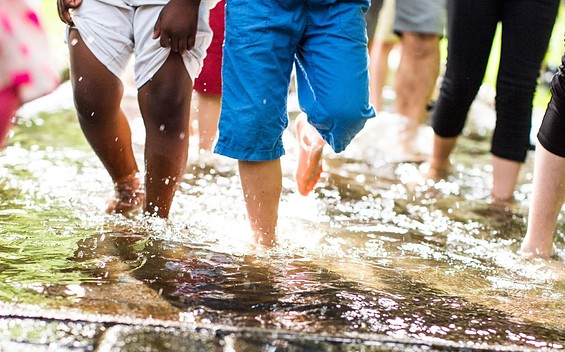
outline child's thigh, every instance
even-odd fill
[[[89,0],[83,2],[79,8],[73,13],[73,20],[74,24],[85,44],[93,55],[116,76],[120,77],[125,69],[133,51],[134,44],[132,40],[133,22],[134,11],[130,8],[113,6],[98,0]],[[76,44],[70,43],[71,49]]]
[[[136,45],[135,50],[135,66],[136,86],[139,88],[149,81],[161,68],[169,56],[171,51],[170,47],[161,47],[159,39],[153,39],[153,35],[154,27],[159,16],[163,6],[159,5],[152,5],[150,6],[141,6],[136,9],[135,14],[134,36]],[[213,34],[209,24],[209,1],[202,1],[200,8],[194,47],[189,50],[182,53],[182,57],[186,73],[193,80],[197,77],[202,68],[207,49],[211,43]]]

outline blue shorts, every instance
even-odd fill
[[[370,0],[226,0],[226,30],[224,46],[222,111],[219,123],[219,138],[214,152],[236,159],[250,161],[262,161],[278,159],[284,154],[282,135],[288,124],[287,99],[292,68],[296,63],[297,87],[301,109],[306,112],[309,121],[336,152],[342,151],[363,127],[367,119],[375,116],[374,108],[369,104],[368,60],[365,15]]]

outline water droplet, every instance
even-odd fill
[[[169,177],[168,179],[167,177],[164,181],[165,185],[169,185],[170,181]]]
[[[78,39],[74,38],[76,39],[72,39],[71,44],[71,46],[76,46],[74,45],[78,44]]]
[[[266,105],[267,101],[267,99],[264,99],[263,102],[264,105]]]
[[[117,136],[114,141],[117,142],[119,139]]]
[[[83,77],[82,76],[78,78],[78,80],[79,82],[83,80]]]
[[[180,133],[179,138],[180,140],[184,140],[185,138],[185,133]]]
[[[96,112],[91,112],[90,116],[93,117],[95,113]]]
[[[165,126],[163,123],[159,128],[159,129],[161,132],[165,130]]]

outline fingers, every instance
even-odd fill
[[[186,50],[191,50],[195,45],[195,37],[187,37],[186,42],[187,40],[187,46]]]
[[[58,13],[60,20],[66,24],[71,26],[73,23],[72,24],[72,19],[68,9],[65,5],[65,1],[63,0],[57,0],[57,7]]]
[[[160,14],[155,24],[153,34],[153,39],[156,39],[160,37],[161,33],[160,29],[161,27],[161,16]]]
[[[170,47],[172,52],[177,52],[182,53],[192,49],[194,45],[194,39],[190,38],[191,37],[185,38],[179,38],[179,39],[165,35],[161,35],[160,44],[163,47]]]
[[[170,38],[167,33],[163,32],[162,32],[160,36],[160,45],[165,48],[170,46]]]
[[[176,52],[183,53],[188,50],[192,49],[195,44],[195,34],[197,30],[195,25],[184,20],[179,20],[177,16],[171,16],[171,11],[176,14],[177,13],[165,6],[159,15],[154,25],[152,38],[159,41],[159,45],[164,48],[170,48],[172,52]]]
[[[173,41],[172,39],[170,43],[171,45],[171,50],[174,52],[179,52],[179,40],[173,39]]]
[[[67,0],[69,4],[69,8],[74,9],[78,8],[82,3],[82,0]]]
[[[183,53],[187,50],[187,40],[185,39],[179,39],[178,42],[178,52]]]
[[[73,26],[74,24],[69,10],[78,8],[82,4],[82,0],[57,0],[58,15],[62,22],[63,22],[70,26]]]

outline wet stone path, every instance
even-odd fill
[[[565,254],[559,249],[555,260],[528,261],[515,254],[525,230],[528,199],[531,192],[531,160],[525,165],[512,207],[495,209],[489,199],[490,179],[489,132],[492,122],[492,105],[476,106],[474,117],[454,156],[454,173],[448,180],[435,184],[422,183],[419,176],[420,163],[395,159],[393,137],[396,123],[387,113],[372,121],[346,152],[338,156],[326,152],[321,182],[310,197],[298,196],[292,176],[295,144],[291,130],[284,136],[288,154],[283,160],[283,190],[279,242],[273,249],[256,248],[250,239],[235,162],[191,151],[191,159],[175,200],[170,221],[139,217],[108,216],[103,211],[112,191],[110,180],[83,137],[77,123],[67,85],[51,96],[23,109],[9,146],[0,156],[0,351],[352,351],[437,350],[483,351],[562,350],[565,343]],[[142,165],[143,139],[142,124],[131,104],[136,99],[128,94],[125,105],[132,118],[135,151]],[[565,221],[559,220],[557,248],[564,248]],[[422,131],[422,149],[429,140],[429,130]]]

